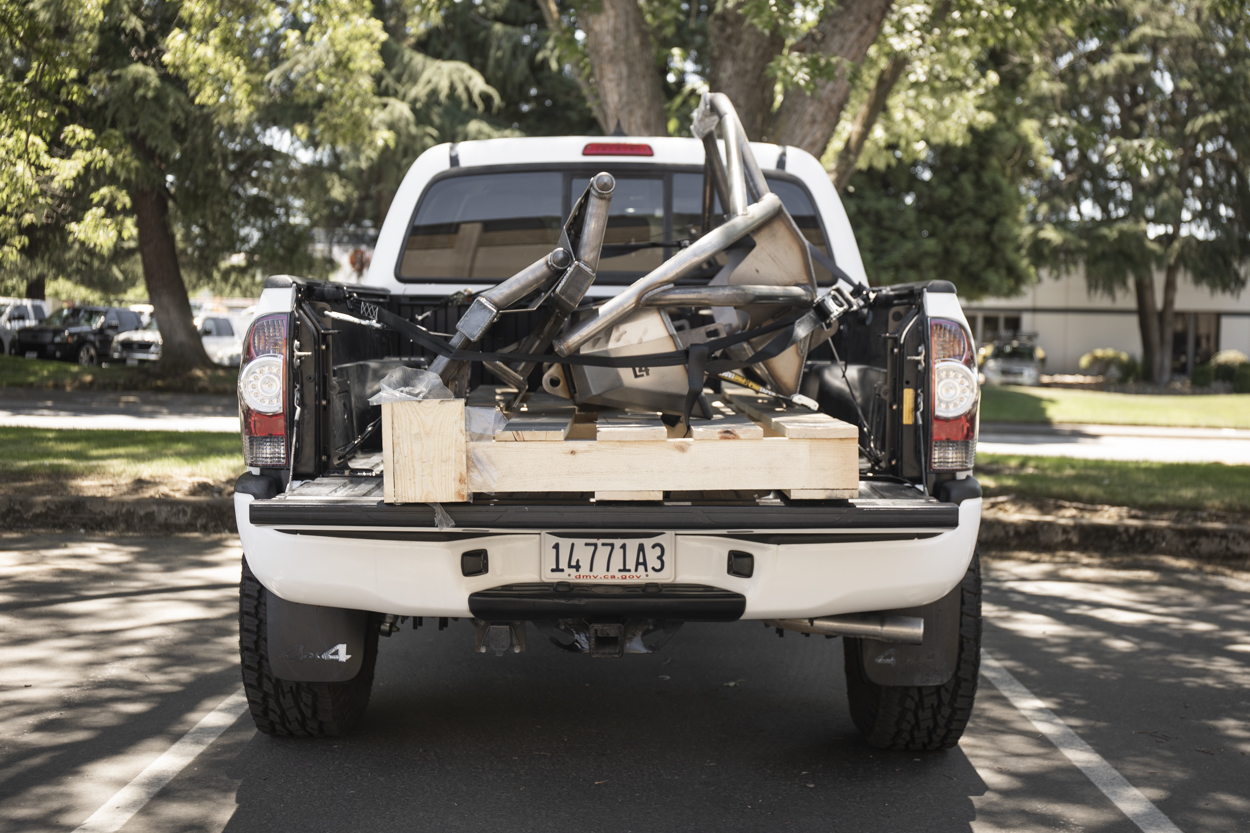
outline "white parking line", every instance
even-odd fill
[[[73,833],[114,833],[155,796],[206,748],[237,720],[248,708],[245,691],[240,687],[200,721],[171,747],[146,768],[76,829]]]
[[[983,649],[981,671],[1008,700],[1079,769],[1105,795],[1144,833],[1182,833],[1177,826],[1103,758],[1095,751],[996,660]]]

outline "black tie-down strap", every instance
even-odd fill
[[[684,366],[688,368],[688,389],[683,416],[687,425],[693,407],[702,391],[705,375],[725,372],[761,363],[779,355],[821,327],[822,323],[817,313],[810,309],[793,313],[762,326],[669,352],[617,357],[574,355],[563,357],[552,354],[539,354],[481,351],[458,349],[424,328],[372,303],[357,302],[360,315],[390,328],[436,354],[455,361],[478,362],[556,363],[610,368]],[[745,359],[731,358],[710,359],[712,355],[736,345],[771,334],[778,334],[761,348]]]

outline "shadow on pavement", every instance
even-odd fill
[[[885,753],[864,746],[846,712],[839,642],[790,636],[782,640],[753,622],[730,626],[687,625],[659,654],[605,661],[567,655],[539,642],[532,628],[528,653],[500,658],[469,654],[473,632],[463,620],[446,632],[403,632],[383,645],[374,699],[361,730],[347,738],[310,742],[254,736],[230,766],[240,785],[228,831],[349,828],[366,818],[372,830],[506,831],[811,830],[966,830],[975,813],[971,798],[985,791],[980,777],[960,749],[934,755]]]

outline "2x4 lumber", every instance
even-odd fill
[[[813,412],[801,407],[786,405],[771,397],[761,396],[740,387],[742,393],[727,390],[727,396],[734,407],[785,437],[792,439],[858,439],[858,427],[819,412]]]
[[[667,426],[662,422],[658,413],[600,412],[596,424],[596,436],[597,440],[632,441],[665,440],[668,436]]]
[[[473,492],[548,492],[693,491],[815,489],[853,488],[858,482],[858,448],[855,440],[791,439],[777,437],[745,442],[709,442],[683,439],[649,442],[593,441],[568,441],[559,443],[469,442],[469,479]]]
[[[858,487],[847,489],[807,490],[799,489],[783,490],[787,497],[797,500],[820,500],[843,499],[853,499],[858,497]]]
[[[565,440],[571,428],[574,414],[571,409],[563,413],[558,412],[531,414],[523,412],[509,420],[494,440],[501,442],[556,442]]]
[[[641,490],[639,491],[595,491],[595,501],[654,501],[663,500],[663,490]]]
[[[468,500],[468,485],[465,425],[465,401],[460,399],[393,402],[382,404],[384,473],[384,500],[389,503],[461,502]]]
[[[763,428],[747,416],[733,411],[720,397],[709,397],[713,413],[712,419],[691,419],[690,432],[692,438],[698,440],[754,440],[763,438]]]

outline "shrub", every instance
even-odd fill
[[[1191,375],[1191,384],[1196,387],[1209,387],[1215,380],[1215,367],[1209,363],[1196,366]]]
[[[1237,366],[1233,378],[1233,389],[1234,393],[1250,393],[1250,363],[1244,363]]]
[[[1095,375],[1103,375],[1113,380],[1134,381],[1140,374],[1140,367],[1136,359],[1125,352],[1111,348],[1098,348],[1083,355],[1079,361],[1079,365],[1082,370]]]
[[[1243,353],[1237,350],[1226,350],[1215,353],[1210,362],[1214,370],[1214,375],[1217,380],[1233,382],[1239,368],[1250,364],[1250,359]]]

